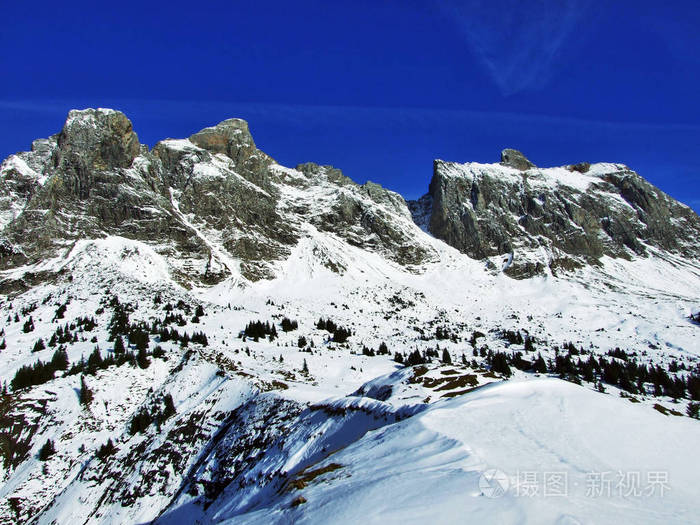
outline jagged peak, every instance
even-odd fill
[[[131,122],[123,112],[106,108],[89,108],[81,110],[75,109],[69,112],[63,128],[58,137],[58,147],[64,153],[71,151],[79,154],[86,161],[86,165],[99,169],[110,167],[128,167],[136,156],[140,153],[140,143]]]
[[[125,114],[117,110],[106,108],[86,108],[84,109],[73,109],[69,110],[63,129],[65,131],[76,125],[87,125],[96,128],[103,124],[116,120],[122,120],[127,122],[131,127],[131,122]]]
[[[519,151],[514,149],[508,148],[502,150],[501,155],[501,164],[523,171],[536,167],[536,166]]]
[[[210,151],[214,153],[222,153],[235,158],[239,149],[244,148],[251,150],[256,148],[255,143],[249,129],[247,121],[237,118],[232,118],[223,121],[213,126],[205,128],[194,134],[189,137],[190,142],[202,148]]]

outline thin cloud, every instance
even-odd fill
[[[442,13],[453,22],[464,35],[467,43],[474,54],[485,68],[504,96],[526,90],[542,88],[552,77],[559,63],[560,53],[567,40],[577,27],[588,7],[588,0],[539,0],[528,2],[516,0],[475,0],[463,2],[456,0],[438,0]]]

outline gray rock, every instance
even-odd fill
[[[501,165],[508,166],[523,171],[536,167],[533,163],[528,160],[520,151],[507,148],[501,151]]]
[[[435,160],[433,177],[427,196],[409,203],[416,223],[447,243],[474,258],[479,259],[506,254],[516,254],[506,273],[519,279],[542,273],[548,265],[553,272],[571,271],[585,264],[597,264],[603,255],[627,258],[646,255],[649,247],[672,252],[697,260],[700,256],[697,240],[700,236],[700,219],[692,210],[669,197],[625,166],[614,167],[591,184],[587,191],[549,181],[543,184],[539,182],[545,175],[533,167],[518,175],[499,170],[497,166],[483,169]],[[582,174],[589,172],[590,164],[584,163],[566,168]],[[507,160],[509,167],[525,166],[518,158],[509,154]],[[536,261],[533,254],[542,253],[543,248],[549,255],[547,261]]]

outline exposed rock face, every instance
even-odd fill
[[[377,251],[403,265],[418,264],[432,257],[430,249],[414,242],[407,230],[414,226],[403,198],[372,183],[359,186],[336,169],[307,163],[295,171],[279,166],[271,157],[257,149],[245,120],[229,119],[186,138],[161,140],[151,151],[140,144],[129,120],[120,112],[106,109],[71,111],[60,134],[34,142],[32,151],[13,155],[3,163],[0,173],[0,270],[53,257],[70,248],[77,239],[116,235],[148,242],[172,261],[174,273],[186,284],[191,281],[213,284],[229,276],[252,280],[274,277],[276,263],[287,258],[309,225],[333,233],[359,247]]]
[[[304,187],[310,189],[331,183],[331,193],[312,193],[311,197],[316,201],[315,205],[309,202],[304,211],[310,223],[320,230],[333,233],[355,246],[372,251],[377,251],[387,258],[405,266],[417,265],[436,258],[431,248],[418,241],[411,235],[412,219],[405,201],[400,195],[371,182],[362,185],[358,185],[336,168],[307,163],[296,167],[306,177]]]
[[[520,151],[508,148],[501,151],[501,165],[508,166],[523,171],[530,169],[536,166],[526,158]]]
[[[561,271],[596,262],[603,256],[630,257],[658,248],[697,258],[700,219],[688,208],[676,202],[623,165],[582,163],[560,168],[538,169],[517,150],[504,149],[500,165],[460,164],[436,161],[428,195],[407,204],[401,196],[370,182],[360,186],[334,167],[308,163],[289,170],[257,148],[245,120],[229,119],[192,135],[189,139],[165,139],[151,150],[141,145],[126,116],[112,109],[71,111],[60,134],[33,142],[32,151],[10,156],[0,168],[0,271],[66,254],[76,240],[116,235],[147,242],[168,259],[173,273],[185,284],[214,283],[230,277],[239,283],[272,278],[300,241],[322,231],[363,250],[374,252],[412,271],[439,257],[431,244],[417,233],[416,224],[474,259],[504,257],[488,263],[514,277],[528,277],[549,270]],[[327,268],[344,272],[343,257],[320,245],[312,249]]]
[[[649,248],[671,250],[696,259],[700,256],[695,240],[700,236],[700,219],[692,210],[669,197],[623,165],[583,163],[565,168],[536,169],[518,152],[504,150],[501,165],[460,164],[436,161],[428,196],[411,204],[415,220],[438,238],[474,258],[513,254],[503,267],[512,277],[527,277],[544,272],[547,267],[555,271],[597,262],[603,255],[628,258],[634,254],[645,255]]]

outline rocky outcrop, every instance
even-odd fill
[[[377,251],[387,258],[405,266],[419,265],[435,258],[432,249],[415,239],[411,232],[412,219],[406,203],[400,195],[371,182],[359,185],[343,174],[341,170],[328,166],[320,166],[311,162],[297,166],[297,170],[305,176],[305,187],[325,187],[328,191],[315,194],[317,201],[316,206],[309,204],[302,212],[315,227],[322,231],[331,232],[351,244],[370,251]]]
[[[560,168],[539,169],[517,150],[504,149],[500,164],[460,164],[436,161],[428,195],[407,204],[401,196],[369,181],[361,186],[335,168],[309,163],[286,169],[257,148],[245,120],[229,119],[183,139],[165,139],[151,150],[141,145],[126,115],[110,109],[71,111],[60,134],[33,142],[32,151],[10,156],[0,167],[0,270],[31,264],[66,253],[77,240],[115,235],[147,242],[170,262],[173,274],[185,285],[196,283],[213,284],[231,276],[239,282],[273,278],[280,262],[288,258],[300,239],[318,230],[364,250],[375,252],[413,272],[439,256],[429,241],[417,234],[414,220],[421,228],[473,258],[488,259],[490,265],[515,277],[526,277],[547,271],[562,271],[597,262],[604,255],[621,258],[647,254],[650,249],[670,250],[697,259],[698,216],[622,165],[581,163]],[[340,272],[344,267],[341,254],[323,265]]]
[[[537,169],[519,152],[504,149],[501,165],[463,164],[435,161],[433,178],[427,196],[410,204],[417,222],[438,238],[474,258],[480,259],[509,254],[511,258],[502,266],[509,275],[522,278],[542,273],[548,268],[555,272],[597,263],[603,255],[628,258],[635,255],[646,255],[649,249],[669,250],[697,260],[700,255],[695,239],[700,238],[700,219],[692,210],[669,197],[625,166],[612,164],[579,164],[562,168]]]
[[[31,151],[9,157],[0,170],[0,187],[5,191],[0,199],[0,270],[51,258],[69,249],[76,240],[114,235],[147,242],[172,263],[173,274],[187,286],[191,281],[212,284],[230,276],[252,281],[274,277],[276,264],[289,256],[308,225],[332,233],[354,245],[377,252],[403,265],[419,264],[432,256],[428,248],[416,243],[408,231],[414,226],[403,198],[373,183],[358,185],[335,168],[308,163],[293,171],[282,167],[257,148],[245,121],[231,118],[183,139],[165,139],[151,149],[141,146],[128,118],[120,112],[106,109],[71,111],[60,134],[35,142]]]
[[[520,151],[508,148],[501,151],[501,164],[510,167],[523,171],[530,169],[536,166],[526,158]]]

